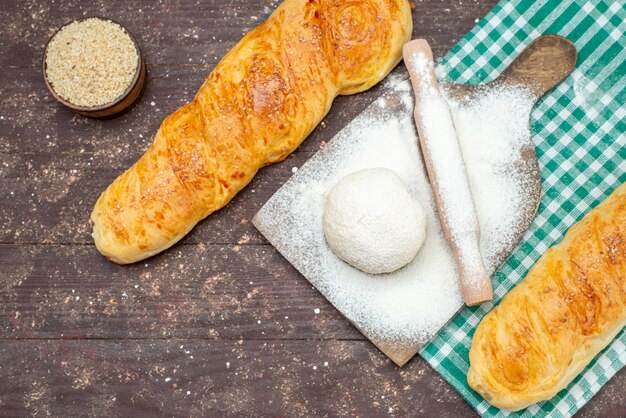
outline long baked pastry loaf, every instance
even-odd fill
[[[626,325],[626,183],[571,228],[561,243],[549,249],[529,272],[526,278],[504,297],[501,303],[481,321],[473,338],[470,354],[469,385],[494,406],[515,411],[542,400],[548,399],[567,386],[584,368]]]
[[[267,21],[247,34],[217,65],[192,101],[165,119],[157,133],[151,146],[138,162],[114,181],[99,198],[91,215],[95,243],[100,252],[117,263],[132,263],[149,257],[173,245],[209,214],[227,204],[253,177],[260,167],[283,160],[300,144],[328,112],[336,95],[356,93],[368,89],[386,76],[400,60],[402,46],[410,37],[413,25],[408,0],[286,0],[274,12]]]

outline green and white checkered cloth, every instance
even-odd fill
[[[536,219],[511,257],[496,273],[493,279],[495,304],[524,277],[527,272],[547,249],[560,241],[568,229],[626,180],[626,0],[506,0],[499,3],[467,36],[456,45],[440,64],[447,73],[447,80],[462,83],[480,83],[492,80],[503,71],[531,41],[542,34],[559,34],[574,42],[579,52],[577,68],[565,81],[541,100],[531,114],[531,124],[542,173],[544,195]],[[472,336],[479,322],[494,305],[490,303],[477,308],[465,308],[419,353],[484,417],[533,417],[538,416],[571,417],[619,370],[626,364],[626,330],[622,330],[615,339],[571,384],[552,399],[532,406],[514,414],[493,407],[467,385],[468,356]]]

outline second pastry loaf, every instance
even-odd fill
[[[400,60],[402,46],[410,37],[413,28],[408,0],[286,0],[264,23],[246,35],[218,64],[192,101],[165,119],[157,133],[151,146],[138,162],[114,181],[99,198],[91,215],[95,243],[100,252],[117,263],[132,263],[149,257],[173,245],[209,214],[227,204],[237,192],[249,183],[260,167],[283,160],[302,142],[327,113],[337,94],[352,94],[369,88],[385,77]]]
[[[526,278],[504,297],[501,303],[482,320],[474,335],[470,352],[469,385],[494,406],[511,410],[518,410],[540,401],[548,399],[567,386],[602,349],[607,346],[626,324],[626,183],[569,230],[561,243],[549,249],[529,272]]]

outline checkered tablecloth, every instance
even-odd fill
[[[514,287],[547,249],[560,241],[568,229],[626,180],[626,0],[506,0],[499,3],[440,63],[439,73],[447,74],[447,80],[459,83],[480,83],[492,80],[534,39],[542,34],[559,34],[574,42],[579,52],[577,68],[565,81],[541,100],[532,112],[531,125],[542,174],[543,199],[536,219],[511,257],[493,276],[494,302],[475,308],[465,308],[420,353],[482,416],[491,417],[517,416],[522,417],[548,416],[553,417],[571,417],[619,370],[626,364],[626,331],[622,330],[615,339],[569,386],[552,399],[532,406],[516,413],[510,413],[491,406],[467,385],[468,356],[472,336],[480,320]]]

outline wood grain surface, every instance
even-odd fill
[[[93,247],[87,219],[98,194],[143,153],[163,118],[190,99],[218,60],[246,32],[263,21],[277,5],[278,1],[210,0],[61,1],[3,0],[0,15],[4,26],[0,34],[0,359],[0,416],[399,416],[476,416],[462,398],[420,358],[414,358],[403,370],[396,367],[345,320],[261,236],[249,222],[255,212],[314,152],[388,87],[406,75],[401,65],[388,80],[366,93],[337,99],[328,117],[286,162],[262,170],[250,185],[223,210],[211,216],[171,250],[137,265],[119,266],[105,260]],[[48,36],[68,20],[89,15],[107,16],[125,25],[139,40],[148,66],[148,82],[142,100],[129,112],[111,120],[93,120],[78,116],[60,105],[49,95],[41,74],[41,56]],[[427,38],[439,58],[497,3],[493,0],[414,0],[414,36]],[[579,412],[583,417],[626,416],[626,373],[622,370]]]

